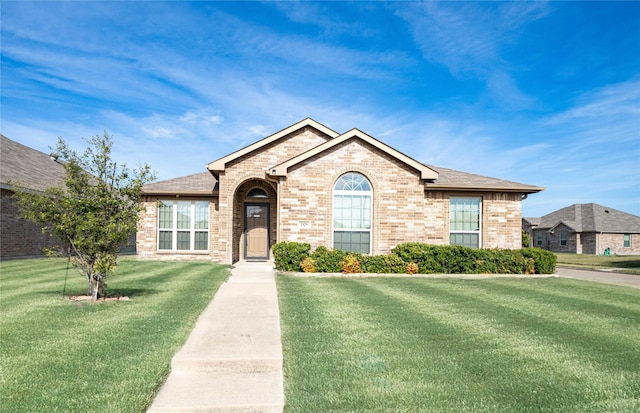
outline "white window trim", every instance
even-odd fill
[[[371,185],[371,181],[363,174],[358,172],[352,171],[343,174],[334,182],[332,196],[332,217],[331,221],[332,225],[331,238],[331,246],[335,245],[335,231],[346,232],[369,232],[369,249],[368,254],[372,256],[373,244],[373,221],[374,217],[373,204],[373,189]],[[370,218],[369,216],[370,224],[368,229],[335,228],[334,224],[335,222],[334,216],[335,212],[335,195],[343,195],[369,196],[369,202]],[[372,189],[367,191],[359,190],[336,190],[335,187],[337,182],[345,175],[351,173],[360,175],[366,179]]]
[[[482,230],[483,226],[483,201],[482,197],[464,196],[458,196],[454,197],[449,197],[449,234],[478,234],[478,244],[477,248],[482,248],[483,244]],[[468,230],[451,230],[451,201],[456,199],[474,199],[478,201],[478,229],[474,231]]]
[[[209,241],[211,223],[210,220],[210,203],[207,201],[208,224],[207,229],[195,229],[196,209],[195,207],[197,202],[207,202],[205,201],[187,201],[161,200],[159,202],[170,203],[172,207],[172,228],[160,228],[160,215],[158,212],[157,229],[157,242],[156,249],[160,252],[198,252],[200,253],[209,251],[210,247],[210,239]],[[177,229],[178,203],[190,202],[190,229]],[[177,249],[178,242],[177,237],[178,232],[185,232],[189,230],[190,243],[189,241],[190,249]],[[172,231],[172,249],[160,249],[160,232],[168,232]],[[207,248],[203,250],[195,249],[195,236],[196,232],[201,233],[206,231],[207,244]]]

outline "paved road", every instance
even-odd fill
[[[556,272],[559,277],[568,278],[572,278],[603,283],[607,283],[625,286],[630,286],[636,288],[640,288],[640,275],[624,274],[607,271],[598,271],[582,270],[567,268],[557,267]]]

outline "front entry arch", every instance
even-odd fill
[[[239,184],[234,194],[233,203],[233,235],[232,262],[243,260],[263,261],[270,259],[270,248],[276,242],[277,226],[277,193],[275,187],[264,179],[250,178]]]

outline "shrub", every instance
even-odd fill
[[[311,257],[315,262],[317,272],[323,272],[336,273],[342,271],[342,267],[340,263],[346,254],[346,252],[339,250],[330,250],[323,246],[319,246],[311,255]]]
[[[308,257],[304,258],[300,265],[302,270],[306,273],[317,272],[315,262],[311,257]]]
[[[366,256],[361,256],[360,261],[363,272],[368,273],[379,273],[400,274],[405,273],[406,266],[403,260],[395,254],[386,254],[384,255]]]
[[[343,258],[340,263],[341,267],[343,273],[348,274],[358,273],[362,273],[362,269],[357,255],[350,253],[346,255]]]
[[[403,243],[393,248],[393,253],[402,258],[406,264],[412,263],[417,265],[417,273],[445,273],[468,274],[472,273],[487,274],[528,274],[539,271],[539,264],[535,264],[534,270],[530,258],[537,259],[518,250],[482,249],[478,249],[455,245],[448,245],[438,246],[419,243]],[[414,265],[411,270],[415,270]]]
[[[292,242],[278,242],[272,248],[274,262],[277,270],[284,271],[301,271],[301,263],[305,258],[309,257],[310,251],[310,244],[306,243]]]
[[[530,248],[523,248],[521,251],[522,255],[527,258],[532,258],[534,261],[535,273],[540,274],[553,274],[556,270],[556,266],[557,258],[555,254],[549,251],[535,247]]]
[[[418,266],[416,263],[412,262],[406,265],[406,273],[412,275],[417,273],[418,271]]]

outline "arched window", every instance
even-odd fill
[[[250,198],[267,198],[268,196],[265,190],[261,188],[257,187],[255,187],[248,192],[247,197]]]
[[[343,175],[335,182],[333,193],[333,247],[340,250],[357,252],[369,254],[371,250],[372,208],[372,190],[370,182],[362,174],[350,172]]]

